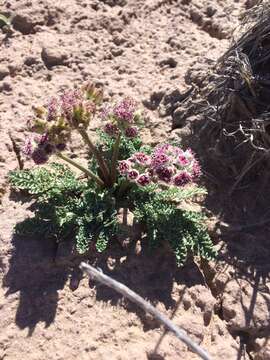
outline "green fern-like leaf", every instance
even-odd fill
[[[39,167],[29,170],[19,170],[13,171],[9,173],[9,179],[12,187],[21,190],[25,191],[29,194],[35,196],[41,196],[44,200],[50,198],[55,195],[63,192],[64,191],[70,191],[78,189],[81,185],[76,179],[75,175],[67,166],[60,164],[56,163],[52,163],[49,167]]]
[[[207,229],[204,224],[205,220],[203,216],[199,213],[183,210],[178,208],[164,197],[161,201],[159,194],[151,192],[146,200],[146,194],[144,194],[144,201],[140,201],[143,199],[138,199],[135,204],[135,211],[134,209],[135,218],[139,221],[145,223],[147,230],[147,235],[151,249],[157,247],[164,241],[169,242],[175,254],[177,265],[183,265],[189,253],[200,256],[208,260],[215,258],[215,251],[211,240],[208,234]]]
[[[185,187],[171,187],[165,190],[156,193],[156,199],[157,199],[161,201],[167,201],[178,202],[195,199],[195,198],[205,196],[207,193],[206,189],[204,188],[193,185]]]

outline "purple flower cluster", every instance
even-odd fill
[[[37,108],[35,110],[36,118],[29,123],[29,127],[34,131],[40,134],[26,140],[24,148],[24,153],[29,156],[38,164],[45,163],[51,154],[64,150],[68,141],[70,140],[71,133],[73,129],[87,129],[91,118],[96,110],[96,99],[100,100],[101,95],[100,90],[97,94],[93,86],[91,89],[86,87],[79,89],[75,89],[66,91],[58,97],[53,97],[50,99],[45,107]]]
[[[133,119],[134,113],[136,110],[137,105],[135,101],[133,99],[126,97],[128,98],[125,98],[113,107],[113,115],[120,121],[124,123],[131,123]]]
[[[82,105],[84,99],[84,95],[82,91],[77,89],[73,90],[69,90],[64,92],[60,97],[58,101],[59,103],[59,108],[62,115],[62,116],[66,116],[69,121],[72,121],[74,110]]]
[[[33,137],[28,137],[25,142],[24,148],[23,149],[23,153],[27,156],[31,158],[37,164],[43,164],[47,162],[49,158],[49,156],[56,152],[57,151],[61,151],[65,149],[65,144],[59,144],[55,145],[51,143],[50,144],[49,138],[47,134],[42,134],[44,135],[36,135]]]
[[[177,186],[182,186],[194,181],[199,177],[201,172],[199,164],[194,155],[192,151],[188,148],[185,152],[179,147],[168,144],[166,144],[156,147],[152,155],[151,168],[155,177],[160,181]]]
[[[119,160],[118,166],[118,170],[120,174],[120,175],[125,176],[128,178],[127,179],[140,185],[143,186],[150,184],[151,180],[151,177],[149,173],[149,167],[151,160],[150,156],[147,155],[141,152],[136,152],[138,153],[133,154],[133,156],[126,160],[120,161]]]
[[[105,133],[112,137],[116,137],[120,133],[121,133],[128,138],[135,138],[138,134],[138,129],[136,125],[136,115],[135,117],[137,107],[137,103],[132,99],[127,97],[112,107],[104,107],[101,112],[100,116],[102,120],[106,120],[109,121],[105,124],[104,129]]]
[[[87,99],[85,92],[81,89],[75,89],[66,91],[58,98],[54,97],[50,99],[47,105],[46,110],[47,117],[46,118],[47,122],[51,123],[51,122],[64,124],[72,129],[80,127],[87,128],[92,115],[95,113],[95,105],[92,101]]]
[[[119,161],[118,170],[120,175],[124,176],[129,180],[135,182],[140,185],[143,186],[150,184],[151,182],[158,183],[158,182],[180,187],[192,182],[196,180],[201,175],[200,166],[193,153],[190,149],[184,151],[178,147],[168,144],[156,147],[150,156],[140,152],[133,154],[133,156],[126,160]]]

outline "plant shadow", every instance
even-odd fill
[[[118,246],[111,247],[108,252],[101,255],[97,261],[95,266],[101,269],[105,274],[122,283],[155,306],[159,303],[162,303],[166,309],[174,309],[179,306],[178,302],[172,297],[174,283],[181,284],[185,290],[197,284],[204,285],[205,281],[199,269],[192,259],[188,259],[187,263],[181,268],[176,266],[174,254],[166,248],[162,248],[154,250],[150,250],[146,240],[142,245],[139,255],[135,250],[136,247],[134,243],[127,249],[122,249]],[[150,319],[145,314],[138,306],[125,299],[114,290],[106,286],[101,285],[90,279],[89,282],[90,287],[96,286],[96,300],[101,301],[110,302],[113,306],[120,303],[129,311],[136,313],[143,323],[145,332],[160,325],[157,322]]]
[[[9,263],[9,268],[3,280],[3,287],[7,289],[5,296],[7,297],[12,294],[19,293],[19,302],[15,317],[15,323],[21,329],[28,329],[28,336],[32,335],[37,324],[43,322],[47,328],[52,324],[55,318],[59,299],[58,293],[66,284],[70,277],[70,289],[75,290],[79,284],[81,275],[77,268],[82,258],[79,257],[60,265],[56,263],[57,251],[56,241],[37,237],[36,233],[32,236],[22,236],[14,235],[12,240],[13,246],[12,254]],[[163,249],[149,252],[147,243],[143,244],[139,254],[135,253],[135,243],[126,248],[121,247],[119,243],[114,243],[102,254],[93,253],[87,256],[87,260],[96,267],[101,268],[103,272],[126,285],[153,304],[163,303],[166,309],[173,308],[177,305],[171,296],[174,282],[183,284],[187,287],[204,283],[204,279],[195,264],[191,261],[185,266],[177,269],[173,254]],[[148,321],[143,311],[110,288],[100,285],[89,280],[90,287],[95,287],[96,301],[108,302],[112,304],[121,304],[129,311],[134,312],[141,318],[145,331],[158,325]],[[76,286],[72,289],[72,282]],[[70,246],[67,241],[67,248]]]
[[[28,336],[31,336],[38,322],[44,322],[46,328],[54,321],[56,313],[58,298],[58,290],[63,288],[67,279],[67,273],[66,269],[57,268],[53,263],[56,247],[55,242],[50,240],[38,239],[31,237],[23,237],[15,235],[12,240],[13,247],[12,254],[9,264],[9,269],[3,280],[3,287],[7,288],[5,295],[7,297],[12,294],[19,292],[19,304],[16,312],[15,321],[16,325],[21,329],[28,328]]]

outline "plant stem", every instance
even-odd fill
[[[130,185],[130,182],[126,180],[125,180],[123,181],[122,181],[119,187],[118,194],[117,193],[118,198],[121,198],[124,194]]]
[[[121,139],[121,134],[120,132],[117,136],[114,146],[113,155],[112,154],[111,171],[111,178],[112,186],[116,181],[116,172],[118,156],[119,152],[119,148]]]
[[[88,146],[92,154],[93,154],[97,161],[104,178],[105,182],[109,182],[110,176],[109,168],[101,155],[95,146],[90,139],[87,133],[84,129],[78,129],[78,130],[84,141]]]
[[[61,153],[58,153],[57,156],[61,159],[67,162],[80,170],[88,176],[86,177],[92,178],[98,185],[103,186],[104,186],[104,182],[95,174],[91,171],[92,170],[87,169],[73,160],[66,156]]]

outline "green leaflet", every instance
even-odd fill
[[[136,199],[135,204],[135,216],[138,221],[145,223],[147,230],[147,234],[150,246],[150,248],[155,248],[165,241],[169,243],[176,256],[176,262],[178,266],[183,265],[186,260],[189,253],[200,256],[208,260],[213,259],[216,254],[211,240],[204,224],[205,218],[199,213],[192,211],[187,211],[177,207],[170,201],[170,197],[166,197],[165,192],[161,195],[152,191],[148,193],[144,191],[136,192]],[[193,192],[190,188],[189,192],[183,191],[183,197],[185,200],[188,194],[189,198],[201,192],[195,187]],[[171,195],[169,189],[166,195]],[[181,196],[181,191],[179,191],[177,196]]]

